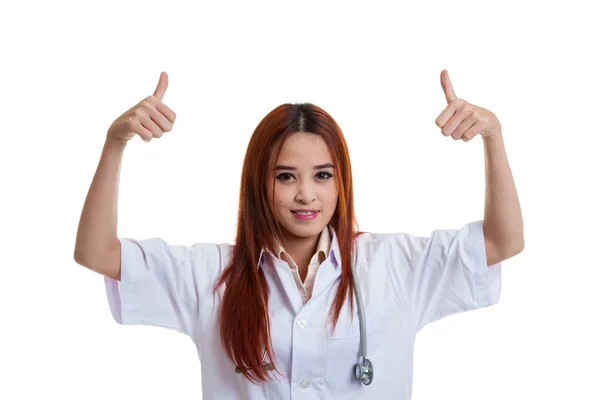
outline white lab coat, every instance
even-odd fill
[[[348,303],[343,309],[333,337],[325,324],[341,272],[338,240],[332,228],[331,250],[316,274],[312,296],[304,306],[288,264],[263,250],[258,268],[263,268],[270,291],[269,308],[275,363],[286,379],[256,386],[234,370],[234,366],[221,347],[218,326],[221,297],[212,295],[213,285],[231,258],[232,244],[198,243],[190,246],[172,245],[159,238],[140,240],[120,238],[122,247],[121,282],[104,278],[110,309],[116,322],[125,325],[151,325],[176,330],[189,336],[196,346],[201,364],[203,400],[272,399],[411,399],[415,334],[427,324],[453,314],[493,305],[499,301],[501,286],[501,263],[487,267],[482,220],[467,223],[460,230],[436,230],[428,237],[417,237],[404,233],[360,235],[356,244],[357,273],[364,303],[367,329],[367,356],[374,364],[373,384],[366,386],[353,378],[353,367],[359,359],[360,331],[356,305],[351,323]]]

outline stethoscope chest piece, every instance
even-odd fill
[[[356,364],[354,370],[355,375],[356,379],[361,380],[364,385],[370,385],[372,382],[374,374],[373,365],[369,359],[365,358],[361,362]]]

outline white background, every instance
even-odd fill
[[[428,326],[417,335],[413,399],[598,399],[599,345],[598,177],[600,65],[597,56],[600,29],[591,2],[419,2],[395,2],[257,1],[247,2],[51,1],[3,2],[0,10],[1,222],[2,264],[0,366],[0,398],[125,399],[201,399],[201,369],[193,343],[184,335],[160,328],[116,325],[108,309],[102,276],[73,262],[73,252],[80,213],[100,155],[108,127],[116,117],[153,92],[163,69],[169,74],[169,87],[163,101],[178,114],[174,130],[149,144],[135,137],[124,152],[119,197],[119,236],[142,238],[160,236],[172,244],[234,241],[241,166],[248,140],[259,121],[280,103],[308,101],[325,108],[341,126],[351,151],[357,216],[361,230],[428,236],[434,229],[455,229],[483,217],[485,186],[483,142],[479,136],[467,143],[443,136],[434,121],[446,105],[439,74],[447,68],[458,97],[493,111],[499,118],[524,217],[526,245],[524,252],[503,262],[503,289],[499,305],[452,316]]]

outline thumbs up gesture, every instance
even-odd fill
[[[110,127],[107,133],[107,139],[114,140],[125,144],[137,134],[145,141],[148,142],[155,138],[159,138],[166,132],[171,131],[177,115],[167,106],[162,101],[168,86],[168,76],[166,72],[161,72],[159,81],[153,95],[147,97],[117,118]]]
[[[484,141],[491,138],[495,135],[501,135],[501,126],[500,122],[493,112],[469,103],[462,99],[457,98],[448,74],[447,70],[441,71],[441,83],[448,105],[435,120],[436,125],[441,128],[442,134],[446,136],[451,136],[456,140],[461,139],[466,142],[470,141],[474,137],[479,133]]]

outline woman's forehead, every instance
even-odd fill
[[[318,135],[307,133],[295,133],[286,139],[278,156],[277,164],[295,163],[304,165],[308,164],[312,165],[317,160],[321,163],[330,163],[332,162],[329,150],[324,140]]]

